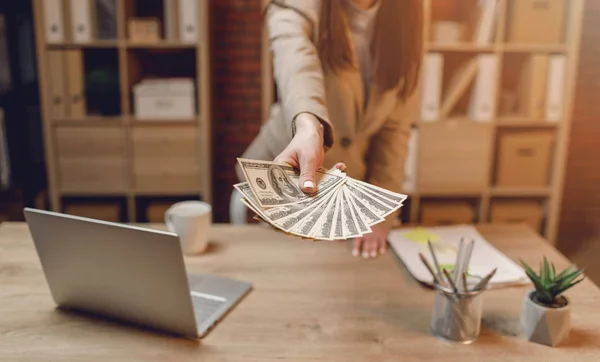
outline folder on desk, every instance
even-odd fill
[[[440,265],[451,270],[455,261],[461,237],[466,241],[475,240],[474,248],[467,273],[483,277],[493,269],[498,268],[496,273],[489,283],[489,288],[493,288],[529,284],[529,280],[522,267],[490,244],[472,225],[453,225],[451,226],[419,227],[395,229],[390,232],[389,241],[392,248],[402,261],[414,278],[425,284],[432,285],[434,280],[418,256],[420,252],[430,261],[430,265],[434,264],[426,241],[431,240]]]

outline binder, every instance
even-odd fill
[[[84,93],[84,73],[83,68],[84,68],[82,51],[78,49],[70,49],[65,51],[66,53],[66,65],[68,70],[66,73],[68,77],[68,95],[67,103],[69,116],[73,118],[83,118],[86,113],[86,103]]]
[[[176,41],[178,37],[178,29],[177,25],[178,17],[177,15],[178,11],[178,0],[163,0],[165,25],[165,39],[170,42]]]
[[[179,0],[179,11],[180,29],[179,33],[180,37],[180,41],[184,43],[193,43],[197,42],[198,36],[198,0]]]
[[[545,54],[535,54],[530,56],[529,60],[524,67],[521,76],[521,86],[520,90],[521,112],[532,120],[541,120],[545,115],[545,99],[547,88],[547,83],[549,60],[549,56]]]
[[[430,53],[425,55],[423,67],[422,82],[423,83],[421,97],[421,120],[428,122],[439,120],[440,116],[439,111],[442,88],[443,68],[444,59],[442,54],[438,53]]]
[[[566,84],[566,55],[552,55],[549,60],[548,75],[548,80],[546,98],[546,107],[545,111],[546,115],[546,120],[550,122],[556,122],[560,121],[563,115],[564,95],[564,91]]]
[[[476,28],[475,27],[474,40],[475,44],[483,46],[489,45],[492,40],[494,33],[494,28],[496,24],[497,5],[498,1],[496,0],[479,0],[478,6],[480,10],[479,13],[479,17]]]
[[[67,115],[67,107],[66,98],[67,94],[66,89],[66,82],[65,78],[66,74],[64,50],[49,50],[48,53],[47,64],[49,76],[49,112],[52,118],[65,118]]]
[[[90,0],[70,0],[71,27],[71,31],[73,42],[78,43],[86,43],[92,41],[92,29]]]
[[[42,0],[44,19],[44,30],[47,43],[57,43],[64,42],[65,38],[65,34],[63,14],[63,0]]]
[[[491,122],[494,116],[496,107],[497,80],[498,66],[498,57],[493,54],[482,54],[478,56],[478,72],[472,92],[469,108],[469,116],[472,120],[480,122]]]
[[[441,107],[440,117],[446,118],[454,108],[460,99],[472,83],[477,73],[478,67],[478,63],[477,58],[473,58],[459,67],[453,75],[447,88],[446,94]]]

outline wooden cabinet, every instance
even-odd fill
[[[125,133],[123,127],[74,127],[56,127],[55,132],[56,140],[59,187],[63,192],[72,193],[107,193],[128,190],[128,183],[126,165],[125,142]]]
[[[197,133],[194,127],[142,127],[133,128],[133,168],[135,191],[144,193],[185,192],[193,193],[200,188],[199,169],[196,155],[198,151]]]

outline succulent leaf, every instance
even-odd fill
[[[576,266],[572,265],[562,271],[557,275],[555,266],[544,257],[539,269],[539,273],[536,273],[528,264],[521,260],[520,261],[528,277],[532,282],[535,288],[535,296],[537,301],[543,304],[548,305],[558,304],[558,297],[567,290],[582,281],[584,277],[576,280],[582,273],[584,269],[578,269]]]

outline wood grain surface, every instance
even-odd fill
[[[432,291],[416,282],[392,251],[373,261],[351,257],[349,244],[340,242],[309,242],[281,234],[259,225],[245,226],[215,225],[211,232],[211,245],[206,255],[185,258],[189,272],[202,272],[251,281],[254,285],[253,291],[202,341],[190,341],[100,319],[57,311],[52,300],[26,225],[21,223],[5,223],[0,226],[0,361],[205,361],[474,361],[592,361],[600,357],[600,289],[588,279],[567,293],[572,300],[572,333],[567,343],[556,349],[528,342],[519,335],[518,320],[522,301],[528,287],[492,290],[485,293],[482,331],[479,339],[473,345],[455,345],[433,338],[428,329],[433,299]],[[521,258],[536,265],[544,254],[563,268],[569,261],[524,226],[483,226],[477,227],[487,239],[513,259]]]

